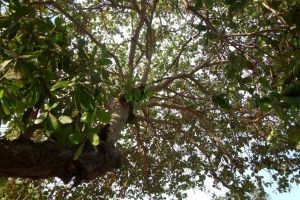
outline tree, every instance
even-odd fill
[[[0,4],[0,37],[0,123],[7,124],[8,128],[0,142],[0,176],[39,179],[58,177],[66,183],[72,182],[75,187],[72,193],[61,191],[61,195],[70,199],[82,196],[89,199],[94,196],[140,198],[147,196],[160,199],[165,195],[174,194],[178,199],[186,197],[184,191],[190,188],[205,189],[204,181],[209,177],[214,179],[214,187],[227,187],[232,195],[243,199],[276,181],[280,192],[288,191],[290,183],[299,183],[300,99],[300,15],[300,3],[296,0],[285,1],[277,0],[250,1],[216,0],[150,1],[144,0],[118,1],[110,0],[77,2],[66,0],[55,1],[15,0],[3,0]],[[262,170],[270,173],[273,179],[270,183],[261,174]]]

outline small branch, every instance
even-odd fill
[[[179,127],[181,127],[181,124],[168,121],[164,120],[150,118],[148,117],[136,116],[136,120],[139,121],[143,121],[145,122],[158,124],[165,125],[169,125]]]
[[[146,179],[150,177],[148,177],[149,175],[148,171],[149,167],[149,162],[147,156],[147,149],[144,144],[142,140],[141,134],[140,133],[141,131],[138,123],[136,122],[134,123],[136,130],[136,139],[137,143],[140,147],[142,151],[143,161],[143,173]]]
[[[284,31],[281,29],[267,29],[269,30],[264,30],[252,32],[246,33],[233,33],[225,35],[225,37],[236,37],[251,36],[260,36],[264,33],[269,33],[280,32]]]
[[[155,43],[154,45],[153,31],[152,26],[151,26],[154,14],[155,9],[159,0],[154,0],[153,6],[151,10],[150,19],[146,20],[147,29],[146,40],[146,57],[147,61],[146,65],[144,69],[143,75],[141,81],[141,85],[145,85],[148,79],[148,75],[149,76],[152,59],[152,55],[154,47]]]
[[[209,30],[216,34],[218,34],[218,32],[215,28],[210,21],[208,16],[203,12],[201,11],[203,10],[198,11],[195,7],[191,6],[187,1],[188,0],[183,0],[184,5],[186,9],[191,11],[194,14],[202,20],[204,21],[208,29]]]
[[[240,168],[242,165],[237,159],[233,158],[233,157],[226,148],[222,142],[220,137],[219,137],[215,131],[211,126],[209,121],[206,117],[204,113],[201,112],[185,106],[175,104],[161,103],[155,102],[151,102],[147,105],[150,106],[156,106],[168,108],[173,109],[180,110],[184,112],[187,112],[197,117],[198,117],[199,121],[204,129],[206,130],[209,135],[217,144],[219,150],[230,160],[232,164],[238,168]]]
[[[74,25],[74,27],[82,33],[88,36],[93,43],[100,47],[102,46],[101,42],[96,39],[89,31],[78,22],[77,21],[75,18],[62,8],[63,7],[56,2],[49,0],[51,1],[47,1],[33,2],[30,4],[36,4],[51,5],[59,11],[71,21]],[[109,51],[108,50],[109,55],[113,58],[118,68],[118,71],[122,79],[124,76],[124,75],[122,71],[122,68],[120,64],[119,60],[116,55]]]
[[[177,79],[184,78],[188,78],[190,77],[201,69],[212,66],[222,64],[230,62],[227,60],[220,60],[215,62],[211,62],[211,64],[209,60],[205,62],[197,67],[196,67],[188,73],[181,74],[172,76],[173,77],[169,77],[162,79],[165,80],[165,81],[160,84],[153,86],[149,88],[149,91],[156,92],[156,91],[160,91],[167,88],[171,83]],[[155,81],[155,82],[159,82],[160,80],[159,81]]]
[[[264,7],[272,13],[279,21],[287,27],[289,27],[285,20],[280,15],[279,13],[268,5],[266,0],[264,0],[264,2],[262,3]]]
[[[212,164],[211,159],[208,152],[202,147],[198,144],[193,136],[189,134],[188,139],[188,140],[191,144],[195,145],[198,150],[203,153],[203,155],[207,158],[209,165],[209,169],[210,173],[213,177],[216,180],[222,183],[222,185],[229,189],[232,187],[230,186],[221,179],[217,174],[214,169]]]
[[[115,54],[109,51],[108,52],[108,53],[114,60],[117,66],[119,75],[121,80],[123,80],[125,76],[124,75],[122,68],[122,67],[118,58]]]
[[[144,24],[146,15],[146,1],[144,0],[142,0],[141,7],[140,11],[135,0],[132,2],[134,8],[139,11],[140,18],[139,21],[138,26],[137,26],[131,39],[130,49],[129,51],[128,62],[128,66],[129,70],[128,79],[130,79],[133,77],[134,67],[134,59],[136,50],[136,46],[137,46],[140,34],[140,32]]]

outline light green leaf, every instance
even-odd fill
[[[100,141],[98,134],[95,133],[91,135],[90,139],[92,144],[95,146],[99,145]]]
[[[59,102],[56,102],[48,109],[51,110],[55,108],[59,105]]]
[[[69,124],[73,122],[71,121],[73,121],[71,117],[64,115],[63,115],[59,117],[59,121],[63,124]]]
[[[4,68],[14,59],[9,59],[11,60],[6,60],[1,63],[0,64],[0,71],[3,67]]]
[[[73,82],[69,81],[62,81],[58,82],[50,88],[50,91],[54,91],[58,89],[64,88],[68,86],[71,86],[69,85]]]
[[[59,124],[57,119],[53,114],[49,113],[50,120],[52,127],[55,131],[59,130]]]
[[[2,99],[4,94],[4,90],[2,88],[0,91],[0,99]]]
[[[34,124],[40,124],[41,123],[47,118],[48,114],[49,113],[43,113],[41,114],[40,114],[38,118],[35,120],[34,119]]]

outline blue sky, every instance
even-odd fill
[[[293,187],[289,193],[279,193],[275,191],[274,192],[275,188],[270,188],[266,189],[267,193],[270,195],[271,199],[272,200],[284,200],[282,199],[289,200],[296,200],[300,199],[300,188],[299,184],[297,187],[297,185],[293,185]]]

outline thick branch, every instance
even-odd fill
[[[59,177],[64,183],[68,183],[75,177],[74,183],[78,184],[82,181],[88,181],[100,176],[107,172],[120,167],[122,163],[122,159],[121,155],[113,146],[102,143],[98,146],[98,152],[93,148],[86,145],[81,155],[77,161],[73,161],[73,156],[77,148],[78,147],[61,147],[54,142],[50,142],[48,141],[39,143],[35,143],[29,140],[19,139],[14,141],[0,140],[0,177],[17,177],[37,179],[43,179],[53,177]]]
[[[110,122],[110,126],[107,139],[107,142],[111,144],[114,144],[117,140],[121,132],[125,127],[128,119],[129,113],[130,110],[128,105],[126,105],[126,100],[119,100],[115,99],[111,106],[111,114],[112,118]]]

